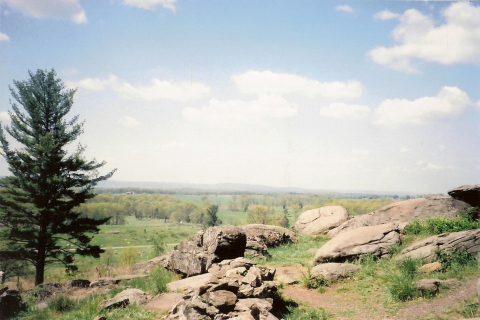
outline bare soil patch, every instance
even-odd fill
[[[347,283],[338,283],[326,288],[323,294],[314,289],[308,289],[299,285],[288,286],[283,289],[282,293],[285,298],[289,298],[306,305],[317,308],[324,308],[328,313],[332,314],[332,318],[340,320],[345,319],[365,319],[372,320],[395,319],[461,319],[465,318],[453,310],[461,307],[465,300],[475,296],[476,290],[476,286],[478,279],[472,279],[466,282],[460,282],[440,294],[436,298],[430,299],[418,299],[414,301],[403,303],[394,302],[385,300],[385,293],[382,288],[376,287],[365,288],[365,290],[354,291],[350,289]]]

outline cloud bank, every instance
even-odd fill
[[[436,97],[423,97],[415,100],[399,99],[388,99],[383,101],[375,111],[378,116],[376,123],[382,125],[390,125],[394,126],[407,125],[423,125],[460,115],[472,103],[467,94],[456,87],[450,87],[444,86]]]
[[[232,76],[231,78],[238,88],[241,93],[248,94],[274,93],[279,94],[294,94],[310,98],[319,98],[332,101],[344,101],[362,97],[362,84],[358,81],[353,81],[341,82],[337,81],[331,82],[321,82],[294,74],[276,73],[269,71],[256,71],[252,70],[244,73]]]
[[[480,7],[475,6],[469,2],[453,2],[443,13],[445,23],[436,27],[432,18],[414,9],[410,9],[401,14],[394,13],[387,10],[376,13],[374,18],[382,20],[397,19],[401,22],[393,31],[392,35],[397,44],[391,47],[380,46],[369,51],[368,55],[377,63],[392,69],[409,73],[415,73],[420,72],[411,60],[416,59],[448,65],[459,63],[465,63],[480,64]]]
[[[78,2],[78,0],[4,0],[0,0],[0,3],[5,3],[14,9],[18,10],[27,16],[31,16],[37,18],[49,18],[70,20],[78,24],[86,23],[88,20],[85,12]]]

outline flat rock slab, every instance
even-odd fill
[[[370,226],[394,222],[407,222],[416,219],[420,220],[435,217],[443,217],[452,218],[457,216],[459,210],[469,206],[467,203],[448,197],[431,196],[430,197],[406,200],[393,203],[389,205],[385,206],[374,212],[354,217],[344,222],[336,228],[329,231],[327,235],[333,237],[348,230],[366,226]]]
[[[356,265],[348,263],[326,263],[317,265],[311,269],[310,274],[310,278],[323,278],[329,281],[336,281],[342,278],[347,278],[351,276],[361,268]]]
[[[408,257],[415,259],[419,259],[425,262],[432,262],[436,260],[437,256],[436,252],[439,251],[445,253],[449,253],[455,250],[465,250],[473,254],[477,254],[480,249],[480,229],[474,229],[474,230],[446,233],[419,240],[408,247],[402,250],[395,260],[402,260]]]
[[[167,288],[171,291],[173,292],[186,290],[188,288],[196,289],[204,285],[211,280],[215,278],[209,273],[191,277],[176,281],[171,282],[167,284]]]
[[[130,280],[140,278],[144,278],[149,276],[147,275],[121,275],[113,277],[115,278],[113,279],[117,280],[121,280],[119,281],[126,280]]]
[[[293,229],[296,232],[303,235],[316,235],[328,232],[329,230],[334,228],[338,226],[347,220],[348,216],[348,212],[344,207],[340,206],[327,206],[319,208],[306,211],[301,214],[298,219]]]
[[[315,265],[328,262],[344,262],[349,259],[358,257],[367,254],[372,254],[378,257],[388,254],[390,251],[390,247],[396,244],[400,241],[400,237],[399,228],[397,223],[390,223],[381,225],[362,227],[350,230],[340,234],[329,241],[318,250],[313,261]]]
[[[174,292],[170,292],[172,293],[165,293],[150,300],[142,307],[145,309],[155,311],[168,311],[172,309],[176,304],[182,300],[183,294]]]
[[[103,301],[99,306],[102,309],[107,309],[122,308],[130,304],[144,304],[148,299],[146,293],[141,290],[137,289],[127,289],[115,295],[116,296],[111,299]]]

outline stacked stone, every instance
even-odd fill
[[[208,270],[212,277],[206,284],[198,288],[187,291],[180,302],[174,307],[164,319],[169,320],[185,319],[194,320],[222,320],[226,319],[263,320],[278,320],[271,312],[275,293],[277,289],[273,281],[276,269],[265,267],[257,267],[253,261],[243,258],[238,258],[231,260],[226,260],[214,265]]]

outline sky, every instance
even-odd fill
[[[8,126],[12,80],[28,80],[28,71],[54,69],[67,88],[77,88],[70,117],[77,115],[84,121],[84,134],[76,141],[87,147],[84,156],[106,162],[100,173],[118,168],[112,180],[193,183],[234,183],[342,191],[442,193],[461,185],[480,183],[480,3],[439,1],[201,0],[0,0],[0,121]],[[0,159],[0,175],[9,175],[6,161]]]

